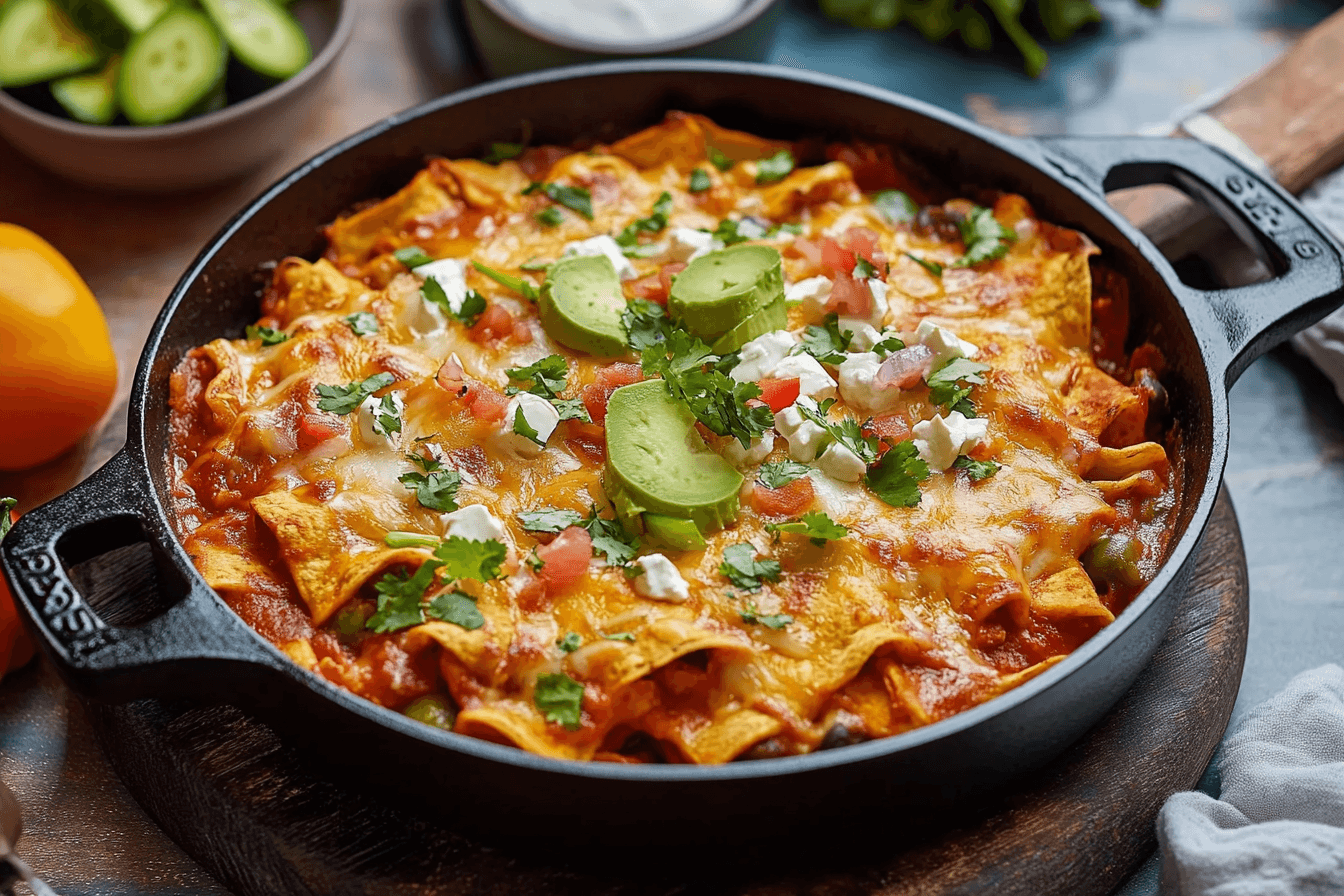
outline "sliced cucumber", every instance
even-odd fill
[[[143,33],[169,10],[172,0],[101,0],[107,8],[114,15],[134,34]]]
[[[8,0],[0,8],[0,87],[23,86],[73,74],[89,69],[100,61],[102,54],[94,42],[76,28],[65,13],[49,0]]]
[[[202,4],[221,31],[237,59],[249,68],[266,77],[277,79],[290,78],[311,61],[311,47],[303,30],[288,11],[270,0],[202,0]]]
[[[83,75],[70,76],[53,81],[50,85],[51,93],[73,119],[88,124],[110,124],[117,115],[116,87],[121,58],[114,55],[100,72]]]
[[[214,92],[224,76],[228,53],[220,36],[207,17],[197,11],[185,8],[174,8],[146,31],[135,38],[127,49],[118,81],[118,102],[131,123],[142,125],[164,124],[182,117]]]

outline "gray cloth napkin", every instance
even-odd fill
[[[1225,744],[1221,760],[1222,794],[1218,801],[1201,792],[1178,793],[1169,798],[1158,816],[1157,830],[1162,859],[1162,891],[1173,896],[1322,896],[1344,894],[1344,668],[1331,664],[1296,675],[1281,693],[1252,710]]]
[[[1293,346],[1307,357],[1331,379],[1341,400],[1344,401],[1344,307],[1318,324],[1293,337]],[[1318,180],[1302,197],[1303,205],[1333,231],[1336,237],[1344,241],[1344,168]]]

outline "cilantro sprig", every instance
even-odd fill
[[[449,512],[459,509],[455,499],[461,482],[461,475],[455,470],[445,470],[438,460],[415,454],[406,454],[407,458],[420,467],[421,472],[412,472],[401,475],[397,480],[407,487],[415,490],[418,503],[425,508],[439,512]]]
[[[782,568],[778,562],[772,559],[756,560],[756,549],[751,543],[741,543],[728,546],[723,552],[723,558],[719,571],[737,587],[745,591],[753,592],[761,590],[763,581],[776,582],[782,573]]]
[[[973,386],[985,383],[983,373],[989,369],[989,365],[964,358],[954,358],[927,376],[926,382],[930,389],[930,402],[958,412],[969,418],[977,415],[974,405],[969,399]]]
[[[700,168],[696,168],[691,171],[689,182],[689,191],[693,193],[698,193],[706,191],[710,189],[712,185],[712,181],[709,174],[704,170]]]
[[[760,483],[767,488],[774,489],[782,488],[792,482],[808,474],[811,468],[806,464],[790,460],[780,462],[766,463],[759,468],[757,478]]]
[[[520,392],[529,392],[544,398],[550,402],[559,413],[561,421],[576,420],[586,423],[592,422],[586,407],[580,399],[564,399],[557,394],[565,388],[569,370],[567,362],[563,356],[552,354],[526,367],[506,369],[506,374],[512,382],[505,390],[507,395],[514,395]],[[536,434],[527,423],[523,420],[520,428],[521,406],[515,416],[514,431],[536,441]]]
[[[655,202],[651,213],[648,217],[637,219],[629,224],[615,237],[615,241],[622,247],[634,247],[638,242],[638,238],[641,233],[655,234],[661,232],[667,225],[674,208],[673,198],[669,192],[663,191]]]
[[[731,169],[736,164],[734,160],[713,146],[707,146],[707,157],[711,163],[720,171],[725,172]]]
[[[796,405],[803,416],[823,429],[837,442],[855,454],[866,464],[872,463],[877,457],[878,441],[876,437],[864,435],[860,422],[851,418],[843,418],[834,422],[828,419],[828,412],[835,403],[835,399],[827,399],[816,405],[810,400],[799,400]]]
[[[849,330],[841,330],[838,323],[838,314],[830,313],[824,318],[821,326],[810,325],[805,328],[801,341],[792,351],[793,354],[807,353],[811,355],[824,364],[838,365],[843,362],[852,342],[853,332]]]
[[[370,312],[356,312],[343,318],[343,320],[354,334],[358,336],[370,335],[379,331],[378,318]]]
[[[425,277],[420,293],[423,299],[436,305],[448,316],[459,321],[466,327],[474,326],[477,320],[486,309],[486,299],[474,289],[468,289],[458,307],[454,308],[442,286],[434,276]]]
[[[828,541],[838,540],[848,536],[850,529],[835,522],[824,512],[810,512],[804,514],[799,520],[786,523],[767,523],[767,530],[777,534],[784,533],[805,535],[815,546],[822,546]]]
[[[434,260],[420,246],[411,245],[396,250],[392,255],[410,270],[430,263]]]
[[[281,344],[290,338],[288,334],[283,331],[264,326],[250,325],[245,328],[246,338],[250,340],[254,339],[259,340],[262,345],[267,347]]]
[[[886,190],[876,193],[872,198],[872,203],[876,211],[891,224],[905,223],[913,220],[918,213],[918,206],[908,194],[898,190]]]
[[[575,731],[581,727],[582,701],[584,690],[581,684],[563,673],[544,673],[538,676],[534,691],[534,704],[541,710],[546,721],[559,724],[568,730]]]
[[[557,640],[556,644],[563,653],[571,653],[578,649],[583,644],[583,639],[578,633],[570,631],[566,633],[563,637]]]
[[[529,195],[539,192],[543,193],[553,201],[578,213],[588,220],[592,220],[594,216],[590,191],[586,188],[547,182],[533,182],[523,191],[524,195]]]
[[[992,460],[982,461],[976,461],[966,455],[960,455],[953,461],[952,468],[966,471],[970,480],[976,482],[992,477],[1001,469],[1001,465]]]
[[[592,506],[587,518],[573,510],[549,508],[517,514],[525,531],[549,534],[557,534],[572,526],[582,526],[592,538],[594,556],[602,555],[611,566],[621,566],[630,562],[635,556],[639,547],[638,539],[628,536],[618,520],[600,517],[596,506]]]
[[[377,610],[366,622],[367,629],[381,633],[392,632],[424,623],[427,617],[450,622],[468,630],[480,628],[485,622],[471,597],[455,589],[438,594],[426,605],[426,594],[441,583],[446,584],[454,580],[469,579],[485,582],[497,578],[508,549],[499,541],[477,541],[451,536],[435,546],[432,558],[427,560],[411,575],[402,570],[385,574],[374,586],[378,595]],[[392,535],[409,533],[389,533],[389,544]]]
[[[564,222],[563,213],[555,206],[548,206],[541,211],[535,214],[534,218],[541,224],[548,227],[555,227]]]
[[[369,377],[361,381],[352,382],[343,386],[319,384],[315,388],[320,398],[317,405],[320,410],[341,414],[350,414],[368,397],[395,382],[395,378],[392,374],[384,372]]]
[[[780,149],[775,154],[757,161],[756,184],[761,185],[777,182],[789,174],[795,168],[795,160],[791,152],[786,149]]]
[[[919,457],[914,442],[908,439],[893,446],[875,463],[870,466],[865,476],[865,482],[877,497],[893,507],[914,507],[920,503],[922,496],[919,486],[929,475],[929,469],[924,460]]]
[[[372,428],[376,434],[389,437],[394,433],[402,433],[401,409],[390,394],[383,397],[375,409],[373,414],[374,418]]]
[[[760,624],[774,630],[782,630],[795,621],[790,614],[761,614],[753,603],[748,603],[745,609],[741,610],[739,614],[744,624]]]
[[[665,342],[670,331],[670,323],[665,308],[657,303],[646,299],[636,298],[629,302],[621,317],[621,322],[627,334],[627,343],[635,350],[641,352],[660,343]]]
[[[953,267],[970,267],[983,262],[1002,258],[1008,251],[1009,243],[1016,240],[1016,233],[999,223],[989,208],[974,206],[970,214],[958,223],[965,249],[964,255],[953,263]]]
[[[642,354],[642,368],[646,376],[662,376],[670,395],[687,406],[699,422],[716,434],[735,437],[745,449],[752,440],[773,426],[773,415],[768,406],[748,406],[746,402],[761,395],[760,387],[754,383],[740,383],[713,367],[720,359],[700,340],[681,330],[673,330],[665,341],[645,349]]]

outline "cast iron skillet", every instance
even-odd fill
[[[1287,194],[1219,152],[1192,141],[1153,139],[1013,140],[921,103],[861,84],[784,68],[739,63],[644,61],[555,70],[465,90],[392,117],[314,158],[280,181],[234,218],[194,261],[169,298],[148,340],[133,387],[127,446],[111,462],[66,495],[24,516],[3,544],[3,567],[52,660],[73,689],[105,702],[177,696],[232,702],[308,739],[314,758],[346,766],[349,777],[410,793],[448,822],[459,819],[473,830],[667,843],[669,838],[739,842],[899,806],[947,804],[1043,765],[1094,723],[1126,690],[1165,633],[1218,490],[1227,448],[1227,388],[1254,358],[1342,302],[1342,251]],[[316,257],[324,247],[317,229],[359,200],[390,195],[431,156],[480,156],[491,141],[514,139],[527,119],[538,142],[569,143],[581,137],[615,137],[654,123],[669,109],[704,112],[724,125],[776,137],[858,137],[900,145],[946,178],[1023,193],[1046,219],[1080,228],[1100,244],[1105,259],[1129,278],[1134,304],[1132,341],[1155,339],[1172,363],[1165,381],[1184,443],[1176,458],[1186,485],[1171,555],[1155,579],[1117,619],[1058,666],[1007,694],[950,719],[899,736],[803,756],[703,767],[564,762],[432,729],[352,695],[296,667],[234,615],[197,574],[174,536],[165,508],[169,374],[188,349],[222,335],[237,337],[258,314],[259,268],[288,254]],[[1103,191],[1152,183],[1170,183],[1205,198],[1259,240],[1276,273],[1275,279],[1244,288],[1205,292],[1184,285],[1154,247],[1105,203]],[[109,594],[80,594],[66,568],[139,541],[153,549],[158,582]],[[117,621],[147,607],[158,611],[133,624]]]

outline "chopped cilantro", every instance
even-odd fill
[[[541,191],[553,201],[574,211],[589,220],[594,218],[590,191],[585,188],[553,183],[533,182],[524,192],[524,196]]]
[[[577,420],[584,423],[591,423],[592,420],[582,399],[576,398],[571,399],[553,398],[551,402],[559,414],[560,421],[571,420]]]
[[[526,279],[507,275],[473,260],[472,265],[480,273],[512,291],[531,301],[537,301],[539,293],[535,285]]]
[[[384,542],[387,546],[393,548],[421,547],[432,548],[439,546],[440,540],[432,536],[403,531],[390,531],[385,534]]]
[[[426,590],[434,583],[439,564],[434,561],[425,561],[413,575],[408,575],[404,570],[383,575],[373,586],[378,594],[377,610],[366,622],[366,628],[379,633],[390,632],[421,624],[425,621],[422,602]]]
[[[566,633],[562,638],[558,639],[556,643],[560,650],[565,653],[571,653],[578,649],[583,643],[581,636],[576,633],[571,631]]]
[[[541,224],[548,227],[553,227],[563,223],[564,217],[562,212],[555,206],[549,206],[534,215],[535,219]]]
[[[956,458],[952,465],[956,469],[965,470],[972,482],[977,482],[995,475],[1002,466],[992,460],[984,461],[976,461],[965,455],[961,455]]]
[[[546,398],[553,398],[566,387],[566,381],[569,371],[568,363],[564,357],[557,354],[551,354],[526,367],[506,369],[506,375],[513,383],[524,384],[519,386],[510,385],[506,390],[507,394],[516,394],[521,391],[530,392]]]
[[[725,172],[732,168],[735,163],[734,160],[714,147],[710,146],[707,149],[707,156],[710,162],[719,170]]]
[[[671,194],[664,190],[655,202],[650,216],[633,221],[622,230],[615,238],[616,242],[623,247],[632,247],[636,245],[640,233],[659,233],[667,226],[669,218],[673,211],[674,205]]]
[[[486,309],[486,299],[474,289],[467,290],[458,308],[454,309],[441,285],[434,276],[425,277],[420,293],[423,299],[436,305],[447,315],[461,322],[464,326],[471,327]]]
[[[482,160],[488,164],[497,165],[503,161],[514,159],[521,155],[526,147],[523,143],[500,142],[492,142],[489,150]]]
[[[461,591],[453,590],[439,595],[432,599],[424,612],[427,616],[457,625],[469,631],[481,628],[485,621],[473,598]]]
[[[434,549],[434,556],[441,561],[447,578],[452,579],[472,579],[485,582],[499,577],[501,564],[506,556],[508,550],[502,542],[495,540],[477,541],[450,535]]]
[[[636,636],[632,633],[628,632],[624,632],[620,633],[604,634],[602,636],[605,640],[629,642],[633,642],[636,640]]]
[[[543,714],[546,721],[560,724],[568,730],[574,731],[580,729],[582,702],[584,690],[581,684],[563,673],[543,673],[537,677],[534,694],[534,703]]]
[[[11,513],[13,509],[17,504],[17,500],[11,497],[0,498],[0,541],[8,534],[12,524],[11,519]]]
[[[399,409],[391,394],[384,396],[374,412],[373,430],[377,435],[388,436],[402,431],[402,424]]]
[[[929,474],[928,466],[919,456],[913,441],[907,439],[890,448],[879,460],[868,468],[864,481],[877,497],[893,507],[912,507],[920,504],[921,496],[919,485]]]
[[[724,575],[737,587],[743,590],[752,592],[759,591],[762,586],[762,580],[777,581],[783,570],[776,560],[755,561],[756,548],[749,543],[729,545],[724,551],[720,571]]]
[[[588,518],[581,523],[592,538],[594,556],[602,554],[609,565],[622,566],[630,562],[635,556],[638,550],[638,538],[629,537],[618,520],[599,517],[594,506]]]
[[[845,418],[832,422],[827,417],[828,410],[835,404],[835,399],[829,399],[818,405],[810,401],[799,400],[796,405],[803,416],[824,429],[839,443],[850,450],[866,464],[872,463],[877,457],[878,440],[874,437],[864,435],[860,423],[852,418]]]
[[[357,312],[342,318],[356,336],[370,335],[379,331],[377,316],[369,312]]]
[[[263,346],[272,346],[280,344],[290,339],[289,335],[282,330],[278,330],[263,326],[250,325],[245,328],[245,335],[249,340],[256,339],[260,341]]]
[[[760,624],[774,630],[782,630],[795,621],[790,614],[776,614],[762,615],[753,603],[748,603],[746,608],[740,611],[741,620],[746,624]]]
[[[957,411],[968,417],[975,417],[975,406],[968,400],[973,385],[983,384],[985,380],[982,374],[989,369],[989,365],[964,358],[954,358],[928,376],[926,382],[930,388],[930,402]],[[962,382],[972,384],[963,386]]]
[[[538,572],[546,567],[546,561],[540,557],[536,549],[534,547],[524,559],[525,564],[534,572]]]
[[[903,340],[897,336],[893,335],[882,339],[873,345],[871,351],[884,358],[894,352],[905,348],[906,346]]]
[[[458,509],[455,499],[462,478],[456,470],[443,470],[437,460],[409,453],[407,457],[422,468],[423,472],[410,472],[399,477],[398,481],[407,487],[415,490],[418,503],[425,508],[439,512],[450,512]]]
[[[799,534],[807,536],[814,545],[821,546],[827,541],[842,539],[849,534],[848,528],[835,522],[824,512],[811,512],[804,514],[799,521],[779,524],[767,524],[767,530],[777,533]]]
[[[318,409],[338,414],[350,414],[367,398],[377,391],[390,385],[396,380],[392,374],[384,372],[369,377],[362,381],[352,382],[344,386],[318,384],[315,389],[320,397]]]
[[[966,254],[953,263],[953,267],[969,267],[982,262],[993,260],[1003,257],[1008,252],[1008,244],[1016,239],[1015,232],[1005,227],[996,220],[991,209],[976,206],[968,216],[959,223]]]
[[[538,431],[528,422],[524,413],[523,407],[520,405],[516,408],[512,428],[513,432],[541,447],[545,447],[545,441],[538,437]]]
[[[626,331],[628,344],[636,351],[642,351],[665,341],[669,330],[669,321],[664,307],[655,302],[645,299],[637,298],[630,301],[622,314],[621,321]]]
[[[757,185],[777,182],[789,174],[795,168],[795,161],[792,153],[785,149],[780,149],[774,155],[758,160],[757,165],[756,181]]]
[[[941,277],[944,268],[941,264],[921,258],[907,251],[904,255],[914,261],[935,277]]]
[[[780,224],[771,230],[769,234],[770,237],[778,237],[781,235],[800,236],[804,232],[804,228],[802,224],[789,222]]]
[[[898,190],[885,190],[874,195],[872,199],[873,205],[880,215],[892,224],[904,223],[913,220],[918,213],[918,205],[905,193]]]
[[[845,354],[851,346],[853,334],[850,330],[840,331],[837,313],[827,314],[821,326],[810,325],[805,328],[801,342],[792,350],[793,354],[808,353],[822,363],[836,365],[841,364],[845,359]]]
[[[790,460],[786,461],[764,464],[759,468],[757,477],[759,482],[767,488],[774,489],[779,489],[806,475],[810,469],[808,465]]]
[[[411,245],[396,250],[393,254],[395,258],[409,269],[413,269],[430,263],[434,260],[418,246]]]
[[[517,516],[525,531],[553,534],[557,534],[567,528],[582,524],[584,517],[574,510],[546,508],[538,511],[526,512],[520,512]]]
[[[716,434],[735,437],[745,449],[751,440],[773,426],[773,415],[768,406],[748,407],[746,402],[761,395],[760,387],[754,383],[739,383],[717,369],[703,370],[720,360],[703,342],[681,330],[672,330],[666,342],[649,347],[642,354],[643,371],[647,375],[661,374],[672,397],[684,403],[699,421]]]
[[[852,274],[854,278],[866,280],[879,277],[878,272],[874,265],[866,258],[860,255],[856,255],[856,259]]]
[[[713,238],[726,246],[730,246],[740,242],[765,238],[770,235],[769,229],[754,219],[746,218],[739,220],[725,218],[719,222],[712,234]]]
[[[710,189],[712,185],[711,179],[708,173],[700,168],[695,168],[691,173],[689,181],[689,191],[693,193],[703,192]]]

